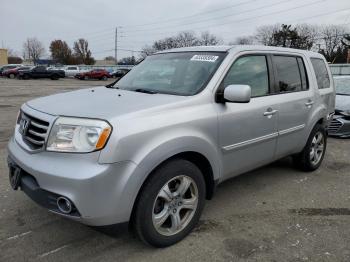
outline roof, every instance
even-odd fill
[[[303,54],[310,56],[311,55],[319,57],[323,57],[319,53],[305,50],[289,48],[271,46],[257,45],[233,45],[229,46],[226,45],[222,46],[199,46],[187,47],[177,48],[161,51],[157,53],[183,52],[228,52],[249,51],[249,50],[256,51],[272,51],[287,52]]]
[[[201,52],[227,52],[230,48],[231,50],[232,46],[194,46],[190,47],[184,47],[171,49],[165,50],[156,53],[163,53],[180,52],[188,52],[192,51]]]

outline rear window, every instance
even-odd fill
[[[282,93],[287,92],[292,92],[299,91],[307,89],[307,83],[305,69],[302,60],[297,60],[301,58],[290,56],[280,56],[274,55],[273,59],[276,69],[276,73],[277,73],[276,77],[278,92]],[[298,68],[301,67],[302,71]]]
[[[318,88],[320,89],[329,88],[330,86],[330,80],[329,76],[325,62],[321,59],[317,58],[311,58],[311,61],[313,66],[317,81]]]

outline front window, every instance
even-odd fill
[[[350,97],[350,77],[335,77],[334,80],[335,85],[336,89],[336,93],[339,95],[349,95]]]
[[[205,86],[215,72],[222,61],[226,53],[220,52],[179,52],[175,53],[170,53],[158,54],[147,57],[143,62],[133,68],[132,70],[116,83],[114,87],[126,90],[150,93],[159,93],[188,96],[194,95],[200,92]]]
[[[269,92],[269,85],[268,68],[266,58],[266,56],[262,55],[251,55],[238,58],[234,63],[225,77],[223,83],[224,88],[229,85],[239,84],[244,85],[249,85],[251,88],[251,93],[252,97],[257,97],[267,95]]]

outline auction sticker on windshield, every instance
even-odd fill
[[[218,56],[208,55],[195,55],[189,60],[194,61],[198,61],[211,62],[215,62],[218,58]]]

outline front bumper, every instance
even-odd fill
[[[139,168],[131,161],[109,164],[98,164],[99,152],[95,152],[86,154],[75,154],[48,152],[44,151],[36,153],[29,153],[17,144],[14,138],[11,138],[8,145],[9,158],[27,174],[27,185],[31,185],[22,188],[24,192],[39,204],[56,213],[60,214],[54,207],[47,204],[49,200],[41,198],[57,198],[57,196],[63,196],[71,200],[76,208],[77,214],[67,215],[61,214],[72,219],[77,220],[89,225],[99,226],[127,222],[130,218],[134,202],[142,182]],[[51,199],[51,204],[55,202]],[[35,196],[33,199],[33,191]],[[38,197],[41,201],[37,201]]]
[[[343,138],[350,137],[350,120],[345,118],[345,117],[339,115],[335,115],[328,128],[328,132],[330,136],[338,137]]]

